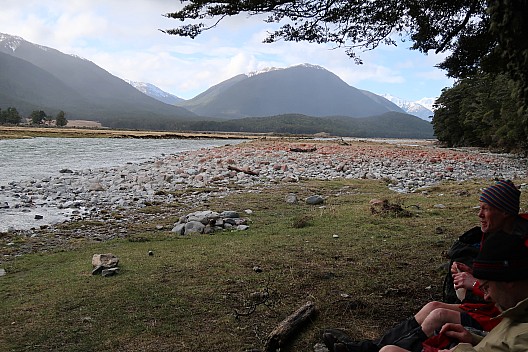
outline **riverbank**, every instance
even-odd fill
[[[110,213],[139,210],[150,205],[172,204],[177,201],[180,195],[194,189],[210,196],[224,196],[233,190],[243,189],[247,191],[264,188],[281,183],[297,183],[307,180],[371,179],[383,181],[389,190],[398,193],[407,193],[425,190],[443,181],[453,181],[460,182],[473,179],[489,180],[497,177],[516,180],[528,178],[528,165],[526,160],[507,154],[494,154],[474,149],[452,149],[438,148],[432,143],[410,143],[413,141],[390,141],[380,142],[361,140],[313,141],[284,139],[280,140],[255,140],[236,145],[232,145],[188,151],[161,157],[142,163],[128,163],[122,166],[80,170],[65,169],[56,171],[57,176],[14,182],[2,186],[0,212],[7,220],[10,209],[16,210],[17,224],[24,224],[24,230],[36,229],[69,221],[106,219]],[[17,226],[4,220],[0,232],[12,232],[18,230]]]
[[[158,131],[134,130],[119,130],[102,128],[82,127],[64,127],[60,128],[56,127],[41,126],[37,127],[27,126],[10,126],[0,125],[0,139],[43,137],[83,138],[146,138],[150,139],[183,138],[199,138],[222,139],[249,139],[262,138],[271,135],[263,134],[253,134],[230,132],[223,133],[219,132],[212,133],[206,132],[180,132]]]

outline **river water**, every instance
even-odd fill
[[[60,170],[67,169],[74,171],[112,167],[116,167],[130,163],[141,163],[155,160],[162,157],[186,151],[229,144],[237,144],[243,140],[219,139],[130,139],[98,138],[54,138],[36,137],[38,138],[24,139],[0,140],[0,206],[9,200],[5,198],[4,189],[10,182],[16,182],[26,180],[39,180],[60,175]],[[25,214],[13,209],[0,209],[0,233],[10,228],[21,229],[32,226],[31,214]],[[40,210],[45,213],[45,208]]]

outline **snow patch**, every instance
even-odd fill
[[[389,94],[380,94],[381,96],[397,105],[406,112],[427,121],[431,121],[432,119],[433,111],[432,106],[436,98],[422,98],[421,100],[412,102],[393,96]]]

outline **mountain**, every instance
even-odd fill
[[[248,75],[238,75],[211,88],[194,98],[179,104],[183,107],[199,115],[229,119],[260,116],[274,116],[284,114],[299,114],[316,117],[335,116],[364,117],[378,115],[391,111],[405,112],[395,104],[381,97],[369,92],[362,91],[347,84],[336,75],[319,66],[304,64],[282,69],[272,69],[259,73]]]
[[[431,121],[433,113],[432,108],[435,98],[424,98],[419,101],[415,102],[410,102],[394,96],[388,94],[381,95],[386,99],[394,103],[404,110],[407,113],[421,118],[426,121]]]
[[[57,50],[28,42],[19,37],[0,33],[0,69],[1,81],[0,108],[15,106],[23,115],[29,115],[33,109],[40,109],[49,114],[62,110],[66,112],[68,119],[83,119],[99,121],[105,126],[110,127],[132,128],[171,129],[175,121],[199,118],[198,116],[183,108],[165,104],[142,93],[121,79],[112,75],[90,61],[74,56],[65,54]]]
[[[149,83],[126,80],[125,81],[141,92],[153,98],[170,105],[176,105],[181,103],[185,101],[185,100],[174,95],[166,92],[162,90],[154,85]]]
[[[0,34],[0,109],[15,107],[24,116],[28,116],[34,110],[43,110],[49,115],[54,115],[61,110],[65,111],[68,119],[83,119],[101,122],[106,127],[140,129],[175,130],[213,130],[294,133],[311,133],[326,132],[333,135],[346,136],[428,138],[432,136],[432,124],[407,114],[394,103],[379,95],[350,86],[334,74],[321,67],[307,64],[281,69],[273,68],[247,74],[237,75],[212,87],[190,100],[179,100],[179,106],[171,105],[179,99],[150,84],[125,81],[112,75],[88,60],[62,53],[58,50],[30,43],[18,37]]]

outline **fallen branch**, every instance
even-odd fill
[[[315,314],[316,310],[315,304],[311,302],[308,302],[280,323],[270,334],[264,348],[264,352],[275,352],[280,350],[281,346],[284,346],[289,341],[288,337],[305,323],[311,316]]]
[[[259,174],[259,172],[255,171],[250,171],[252,170],[238,168],[234,166],[230,165],[228,165],[228,170],[236,171],[237,172],[242,172],[251,175],[258,176]]]
[[[311,148],[290,148],[290,151],[293,152],[313,152],[317,150],[316,146]]]

